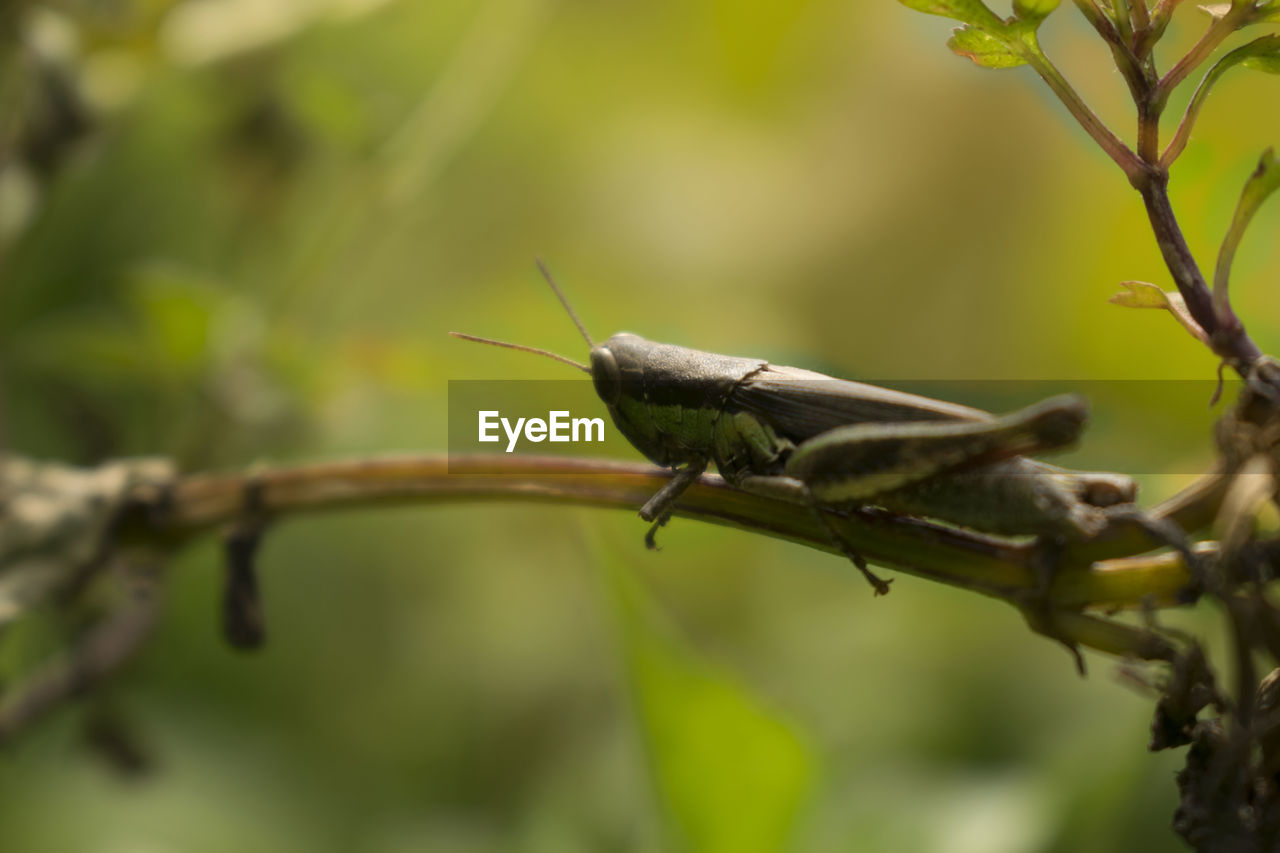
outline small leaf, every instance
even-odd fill
[[[1204,344],[1208,345],[1209,339],[1205,332],[1191,316],[1181,295],[1175,292],[1166,292],[1154,284],[1138,281],[1125,281],[1120,284],[1130,292],[1114,294],[1108,301],[1123,307],[1140,308],[1152,308],[1168,310],[1187,331]]]
[[[1249,14],[1239,25],[1243,26],[1258,23],[1280,21],[1280,4],[1272,0],[1268,2],[1260,2],[1256,4]],[[1232,2],[1199,5],[1198,8],[1211,16],[1215,22],[1225,17],[1232,7]]]
[[[1225,73],[1238,65],[1270,73],[1280,73],[1280,35],[1270,35],[1261,37],[1232,50],[1220,58],[1204,76],[1196,90],[1172,141],[1162,158],[1162,162],[1166,165],[1179,155],[1187,143],[1192,128],[1210,93]]]
[[[1225,315],[1229,306],[1228,285],[1230,270],[1235,253],[1252,218],[1266,199],[1280,188],[1280,163],[1274,155],[1274,150],[1269,148],[1262,155],[1258,165],[1247,181],[1240,198],[1230,227],[1220,250],[1215,270],[1214,287],[1214,296],[1219,312]]]
[[[980,0],[898,0],[903,5],[921,12],[952,18],[969,25],[991,30],[999,30],[1005,23]]]
[[[956,54],[970,59],[979,66],[996,69],[1014,67],[1025,64],[1026,60],[1012,49],[1002,40],[980,29],[968,26],[955,29],[946,45]]]
[[[1138,281],[1123,281],[1120,286],[1127,288],[1128,292],[1118,293],[1109,298],[1109,302],[1125,307],[1138,308],[1167,308],[1169,304],[1169,295],[1154,284]]]
[[[1019,19],[1038,22],[1042,20],[1054,11],[1059,6],[1060,0],[1014,0],[1013,5],[1014,13]]]
[[[611,567],[609,575],[636,712],[659,800],[673,831],[668,848],[714,853],[772,853],[791,848],[789,842],[814,786],[818,761],[807,739],[791,722],[727,672],[700,658],[663,618],[639,585],[618,567]]]
[[[1237,49],[1245,53],[1238,62],[1244,67],[1272,74],[1280,74],[1280,35],[1268,35],[1255,40]]]

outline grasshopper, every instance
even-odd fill
[[[994,534],[1082,538],[1094,536],[1108,525],[1108,508],[1133,502],[1137,485],[1125,475],[1067,470],[1027,457],[1074,444],[1087,420],[1087,403],[1078,395],[1062,395],[1002,416],[961,405],[749,358],[733,357],[648,340],[625,331],[596,344],[541,261],[538,267],[590,348],[590,366],[546,350],[454,332],[456,338],[545,355],[589,374],[617,429],[652,462],[675,470],[674,476],[641,507],[639,515],[652,524],[645,538],[649,548],[683,492],[712,464],[733,488],[809,506],[831,540],[862,572],[878,595],[888,592],[888,582],[876,575],[828,519],[828,512],[872,506]]]

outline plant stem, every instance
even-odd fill
[[[549,457],[457,456],[435,455],[362,459],[261,470],[246,474],[199,475],[182,478],[162,493],[144,491],[136,495],[127,530],[130,538],[176,546],[215,527],[232,523],[250,509],[272,519],[304,513],[393,504],[426,504],[467,500],[515,500],[636,509],[670,478],[671,471],[645,464]],[[871,509],[831,514],[830,521],[867,559],[922,577],[1001,599],[1022,607],[1042,596],[1053,612],[1091,607],[1112,609],[1175,605],[1187,601],[1193,579],[1178,555],[1133,556],[1156,546],[1120,524],[1109,538],[1063,550],[1056,579],[1046,593],[1035,569],[1037,542],[997,537]],[[841,553],[806,507],[733,489],[717,476],[705,475],[681,496],[676,515],[749,530],[833,553]],[[1155,516],[1181,517],[1213,496],[1208,490],[1200,497],[1155,508]],[[1126,647],[1135,655],[1149,640]]]
[[[1037,49],[1026,51],[1026,58],[1073,115],[1112,159],[1124,170],[1132,185],[1141,193],[1161,253],[1190,314],[1206,333],[1213,351],[1244,376],[1262,352],[1247,335],[1238,317],[1225,301],[1217,305],[1173,214],[1168,194],[1168,160],[1175,156],[1190,129],[1186,119],[1162,161],[1159,149],[1159,121],[1169,93],[1223,41],[1251,13],[1252,3],[1234,1],[1226,15],[1216,21],[1186,56],[1161,80],[1155,80],[1153,65],[1136,60],[1145,53],[1129,49],[1115,20],[1104,14],[1093,0],[1074,0],[1080,10],[1112,48],[1118,69],[1124,74],[1138,110],[1138,143],[1136,155],[1113,135],[1066,82],[1050,61]],[[1145,32],[1162,29],[1177,3],[1159,3]]]
[[[102,622],[82,636],[66,654],[39,670],[27,680],[14,685],[8,685],[0,705],[0,745],[7,744],[32,725],[71,698],[82,695],[109,677],[132,658],[150,636],[157,617],[159,597],[152,584],[135,584],[135,588],[124,602]]]
[[[1077,7],[1110,48],[1116,65],[1123,75],[1133,97],[1137,100],[1141,91],[1147,87],[1146,77],[1140,59],[1122,33],[1116,29],[1116,25],[1097,5],[1093,0],[1075,0]]]
[[[1263,354],[1246,332],[1242,324],[1229,305],[1216,306],[1211,292],[1185,240],[1172,209],[1167,190],[1167,173],[1154,169],[1147,181],[1139,186],[1154,234],[1166,264],[1192,316],[1208,335],[1214,352],[1226,361],[1242,376],[1247,375],[1249,366]]]
[[[1134,0],[1131,7],[1130,13],[1135,33],[1144,29],[1150,25],[1149,11],[1147,7],[1147,0]]]
[[[1146,169],[1138,156],[1107,128],[1101,120],[1084,102],[1049,59],[1037,49],[1027,51],[1024,55],[1028,63],[1045,82],[1085,130],[1112,160],[1118,164],[1135,187],[1143,178]]]
[[[1132,185],[1141,193],[1155,237],[1169,271],[1192,316],[1207,335],[1212,350],[1242,375],[1247,375],[1250,366],[1261,354],[1227,301],[1221,299],[1217,305],[1173,213],[1168,193],[1168,165],[1185,144],[1202,95],[1198,92],[1163,158],[1159,151],[1159,121],[1170,92],[1249,16],[1253,3],[1234,1],[1229,11],[1217,21],[1164,78],[1157,81],[1151,61],[1144,64],[1136,57],[1148,55],[1149,49],[1125,44],[1117,22],[1103,13],[1093,0],[1075,0],[1077,6],[1112,48],[1117,66],[1127,81],[1138,112],[1138,139],[1136,156],[1109,132],[1097,132],[1091,125],[1099,120],[1075,94],[1046,59],[1031,64],[1104,150],[1124,169]],[[1161,2],[1134,36],[1139,42],[1149,33],[1163,30],[1177,2]],[[1117,5],[1117,16],[1130,7]]]
[[[362,459],[262,470],[250,474],[204,475],[181,479],[165,495],[141,496],[133,527],[145,539],[157,534],[175,544],[236,519],[244,512],[248,496],[268,517],[391,504],[425,504],[471,500],[515,500],[636,510],[671,478],[670,470],[639,463],[535,456],[457,456],[433,455]],[[852,538],[870,560],[911,569],[913,573],[998,596],[1034,585],[1029,548],[1022,544],[880,512],[867,512],[832,518],[833,523]],[[682,495],[675,514],[741,528],[839,553],[808,508],[732,489],[718,476],[704,475]]]

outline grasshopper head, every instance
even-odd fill
[[[633,445],[651,460],[660,465],[669,465],[679,461],[671,457],[664,435],[652,418],[653,411],[646,398],[644,384],[646,357],[653,344],[639,336],[629,333],[617,333],[604,343],[593,346],[590,353],[590,370],[595,390],[608,409],[616,427]]]
[[[637,346],[647,343],[640,337],[630,333],[618,333],[609,338],[605,343],[592,346],[590,353],[590,370],[596,392],[607,405],[614,407],[627,392],[636,397],[642,397],[643,360]]]
[[[591,375],[596,392],[606,405],[617,428],[638,450],[655,463],[666,466],[698,458],[699,454],[691,454],[673,444],[655,421],[654,410],[646,394],[645,382],[647,362],[651,361],[655,344],[633,334],[617,333],[601,345],[594,342],[540,259],[537,264],[549,286],[560,301],[590,348],[590,367],[555,353],[533,347],[455,332],[449,333],[461,339],[533,353],[570,365]],[[651,381],[654,373],[650,366],[649,371]]]

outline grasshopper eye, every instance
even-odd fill
[[[622,387],[620,372],[613,355],[607,347],[599,346],[592,349],[590,355],[591,373],[595,389],[600,398],[608,405],[615,405],[621,397]]]

